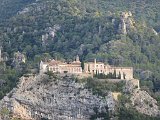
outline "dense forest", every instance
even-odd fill
[[[15,1],[7,0],[0,0],[0,4],[1,2],[0,7],[0,20],[1,22],[5,21],[5,20],[10,18],[15,15],[20,11],[27,5],[35,1],[36,0],[13,0]]]
[[[46,59],[53,58],[70,61],[78,54],[80,57],[81,61],[89,61],[95,58],[103,62],[118,66],[134,66],[134,77],[140,79],[142,88],[149,91],[158,101],[158,96],[160,88],[160,49],[160,38],[159,34],[160,30],[160,15],[159,11],[160,7],[160,0],[142,0],[144,1],[136,0],[118,0],[114,1],[110,0],[35,0],[0,0],[0,43],[3,47],[3,52],[9,59],[4,66],[2,62],[0,71],[2,75],[0,77],[1,81],[6,81],[4,86],[0,88],[0,99],[15,86],[18,79],[24,72],[30,72],[31,69],[38,68],[39,62]],[[127,32],[127,34],[122,34],[118,33],[118,29],[120,22],[120,16],[121,12],[127,12],[131,10],[133,22],[135,20],[134,28]],[[18,51],[24,53],[27,59],[25,71],[17,71],[12,65],[13,54]]]

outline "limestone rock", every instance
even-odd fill
[[[146,91],[136,90],[135,90],[132,95],[131,99],[132,103],[137,110],[139,112],[143,114],[145,114],[151,116],[156,116],[160,114],[159,107],[157,105],[157,101],[149,95]]]
[[[123,90],[124,93],[134,93],[132,92],[136,89],[140,89],[139,80],[135,79],[131,79],[133,80],[128,80],[127,79],[126,84]]]
[[[120,21],[119,28],[118,32],[121,34],[127,34],[127,33],[130,29],[134,28],[134,24],[135,24],[134,20],[132,18],[132,14],[129,10],[129,12],[122,12],[120,16]]]
[[[45,29],[46,34],[43,34],[42,37],[42,45],[45,46],[49,44],[49,38],[52,40],[54,40],[56,34],[59,29],[60,31],[60,25],[57,24],[52,27],[49,27]]]
[[[30,120],[38,120],[41,118],[46,118],[50,120],[87,120],[89,119],[91,115],[95,114],[94,112],[94,108],[98,108],[99,113],[100,112],[107,112],[106,110],[106,106],[111,107],[108,109],[114,109],[114,101],[112,101],[112,96],[104,98],[91,94],[93,93],[86,88],[84,83],[78,83],[74,82],[72,78],[69,76],[63,76],[59,77],[55,76],[50,77],[46,75],[37,75],[39,76],[34,76],[22,77],[19,83],[17,88],[11,91],[0,103],[0,109],[4,108],[5,107],[9,109],[14,115],[19,116],[22,118]]]
[[[151,32],[155,33],[153,34],[157,36],[158,36],[159,33],[153,28],[151,28]]]

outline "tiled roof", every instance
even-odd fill
[[[55,65],[62,64],[62,62],[61,61],[57,61],[53,59],[54,60],[49,61],[49,65],[52,65],[50,66]]]

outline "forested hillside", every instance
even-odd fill
[[[150,90],[158,91],[160,88],[160,48],[160,37],[158,33],[160,30],[160,0],[144,0],[142,1],[138,0],[134,1],[126,0],[118,0],[114,1],[110,0],[42,0],[33,1],[35,0],[0,0],[0,17],[2,21],[0,27],[0,42],[3,47],[3,51],[7,54],[8,58],[13,58],[13,54],[18,51],[23,52],[26,56],[28,61],[26,64],[28,71],[32,68],[38,68],[38,64],[41,59],[53,57],[59,59],[67,59],[67,61],[71,61],[75,55],[79,55],[82,61],[88,61],[96,58],[101,61],[118,66],[133,66],[134,68],[135,77],[142,79],[142,85],[148,86]],[[132,14],[131,18],[134,22],[134,28],[127,31],[127,34],[121,34],[118,32],[121,16],[120,18],[121,12],[126,12],[131,11]],[[11,59],[7,63],[7,71],[6,75],[10,75],[11,71],[15,72],[11,65]],[[3,79],[14,81],[8,77],[3,77]],[[1,94],[4,95],[8,91],[4,90]],[[17,79],[17,75],[13,80]],[[12,87],[11,84],[9,88],[8,90]]]
[[[36,0],[13,0],[15,1],[11,0],[0,0],[0,21],[6,21],[4,20],[8,19],[17,14],[17,12],[21,10],[27,5],[35,1]]]

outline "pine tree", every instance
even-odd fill
[[[119,71],[118,79],[121,79],[121,73]]]
[[[126,79],[126,75],[127,74],[123,73],[123,78]]]

